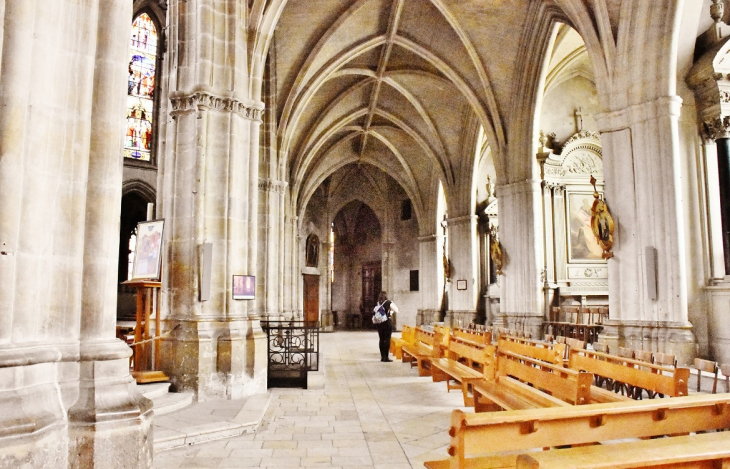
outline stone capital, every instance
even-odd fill
[[[170,98],[171,106],[171,110],[170,114],[174,117],[182,114],[195,113],[206,110],[235,113],[245,118],[260,124],[262,121],[263,108],[263,103],[252,102],[246,102],[230,97],[221,97],[205,91],[197,91],[190,94],[172,94]]]
[[[680,112],[683,100],[680,96],[673,95],[661,97],[651,101],[633,105],[617,111],[612,111],[596,114],[595,116],[600,132],[610,132],[643,122],[653,120],[661,119],[668,116],[676,118],[680,117]]]
[[[479,216],[475,215],[468,215],[464,216],[446,219],[447,226],[455,226],[467,224],[477,220]]]
[[[726,116],[724,117],[718,117],[704,121],[703,124],[703,132],[706,139],[715,140],[722,138],[730,138],[730,116]]]
[[[259,190],[269,192],[284,193],[287,187],[288,187],[288,183],[283,181],[278,181],[272,180],[268,178],[259,178],[258,186]]]

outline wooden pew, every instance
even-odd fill
[[[720,432],[638,441],[624,442],[607,445],[597,445],[554,450],[518,455],[516,462],[515,469],[563,469],[570,468],[593,469],[642,468],[646,469],[689,468],[699,469],[704,468],[710,469],[730,467],[730,432]]]
[[[526,339],[519,339],[511,337],[505,337],[505,342],[500,341],[500,346],[502,350],[516,353],[557,365],[564,366],[564,357],[569,348],[566,344],[558,343],[549,343]],[[616,402],[630,399],[627,397],[622,396],[593,384],[590,388],[590,403],[595,403]],[[566,342],[568,342],[574,347],[582,347],[584,343],[575,339],[567,339]]]
[[[588,403],[591,399],[591,384],[593,380],[593,374],[577,372],[563,367],[560,363],[562,359],[562,349],[532,347],[523,343],[502,338],[497,346],[495,362],[491,362],[488,355],[484,368],[484,380],[472,383],[474,408],[477,412],[551,407],[563,407],[571,405]],[[532,356],[516,353],[511,350],[521,351]],[[547,359],[534,358],[540,356]]]
[[[479,331],[471,329],[457,328],[452,328],[452,336],[475,343],[482,344],[492,344],[492,335],[491,330]]]
[[[516,467],[518,451],[569,445],[582,445],[628,438],[647,438],[666,435],[674,435],[730,428],[730,394],[697,395],[667,399],[632,401],[553,408],[548,408],[481,413],[466,413],[457,409],[452,412],[450,429],[451,443],[448,449],[449,459],[425,462],[425,467],[433,469]],[[510,456],[504,452],[514,452]]]
[[[440,358],[431,358],[431,371],[433,382],[446,381],[448,393],[452,389],[461,389],[465,406],[474,406],[474,401],[469,392],[470,386],[475,382],[483,380],[484,376],[482,370],[488,355],[493,356],[495,349],[494,345],[480,344],[455,336],[450,338],[447,348],[440,353]],[[480,370],[475,369],[471,364],[480,364]],[[450,384],[453,380],[457,384]]]
[[[401,337],[391,337],[390,352],[398,359],[402,359],[402,346],[405,344],[412,344],[415,340],[415,329],[411,326],[406,325],[402,326]]]
[[[515,353],[553,364],[562,364],[563,359],[567,345],[558,343],[550,343],[531,339],[519,338],[511,336],[502,336],[497,344],[501,350]]]
[[[676,368],[647,363],[588,350],[571,349],[568,366],[572,369],[586,371],[610,379],[614,382],[618,382],[668,396],[673,397],[688,395],[688,381],[690,373],[689,368]]]
[[[443,334],[444,328],[434,328],[434,331],[429,331],[424,329],[419,326],[414,330],[414,342],[411,344],[404,344],[402,347],[402,361],[407,362],[411,362],[411,366],[417,366],[419,374],[419,376],[429,376],[431,373],[431,361],[434,357],[438,358],[440,353],[439,348],[433,346],[439,343],[448,347],[449,334],[446,328],[447,334]]]

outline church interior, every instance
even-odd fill
[[[582,338],[590,350],[632,349],[673,356],[676,367],[730,364],[730,147],[730,0],[115,0],[1,0],[0,153],[0,467],[153,468],[153,406],[137,389],[142,376],[167,379],[175,392],[191,392],[197,402],[243,399],[268,392],[271,323],[315,325],[321,337],[371,329],[371,314],[381,290],[398,306],[394,337],[414,328],[491,329],[534,339],[559,336]]]

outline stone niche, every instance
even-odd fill
[[[602,199],[604,187],[601,140],[596,132],[581,130],[568,139],[558,153],[547,149],[538,155],[542,169],[543,203],[545,226],[545,270],[543,276],[547,307],[554,306],[577,305],[584,307],[608,304],[608,271],[607,262],[590,226],[591,210],[594,199],[594,190]],[[591,175],[596,179],[595,189],[591,182]]]

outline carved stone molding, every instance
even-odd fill
[[[266,178],[260,178],[258,184],[259,190],[269,192],[275,192],[281,194],[283,194],[288,186],[288,183],[283,181],[276,181]]]
[[[721,138],[730,138],[730,116],[726,116],[724,117],[718,117],[708,120],[703,123],[703,129],[705,138],[712,140],[715,140]]]
[[[446,220],[448,226],[454,226],[466,224],[471,223],[472,221],[477,219],[477,215],[467,215],[465,216],[452,218]]]
[[[588,130],[580,130],[580,131],[571,136],[563,145],[563,149],[564,148],[575,141],[582,139],[586,139],[590,138],[600,143],[601,141],[599,132],[595,132]]]
[[[431,235],[420,236],[417,238],[419,242],[423,243],[434,242],[443,239],[443,235],[433,234],[429,234]]]
[[[232,98],[219,97],[206,92],[199,91],[186,96],[176,96],[170,98],[172,108],[171,113],[172,117],[182,114],[196,112],[200,110],[214,110],[224,112],[230,112],[238,114],[247,119],[260,123],[262,122],[263,106],[247,104]]]

